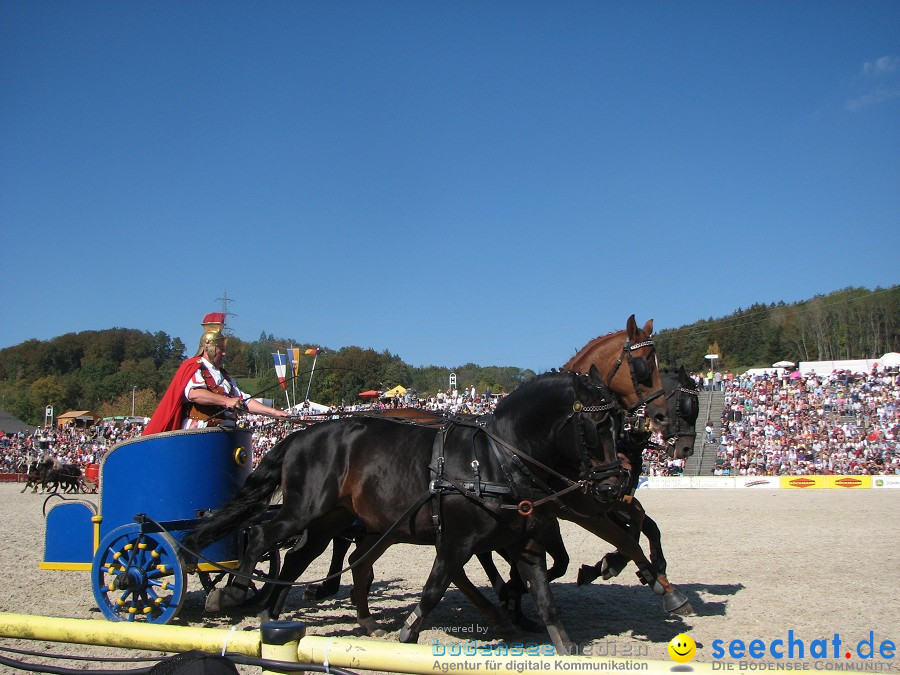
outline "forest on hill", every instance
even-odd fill
[[[879,358],[886,352],[900,350],[897,318],[900,307],[900,285],[885,289],[850,288],[792,304],[755,305],[718,319],[709,318],[679,328],[661,330],[655,337],[660,366],[683,366],[694,371],[703,370],[707,353],[720,354],[720,368],[737,372],[783,360],[795,361]],[[41,425],[46,406],[52,405],[57,414],[70,410],[89,410],[102,416],[151,415],[180,362],[195,351],[163,332],[152,333],[122,328],[104,330],[69,333],[46,341],[32,340],[0,350],[0,408],[30,424]],[[357,393],[371,389],[386,390],[400,383],[424,396],[448,389],[450,373],[455,373],[458,388],[475,386],[478,392],[506,392],[535,375],[533,371],[512,366],[482,366],[470,363],[452,369],[438,366],[412,367],[397,355],[354,346],[331,349],[264,334],[255,342],[230,337],[227,368],[248,393],[274,399],[280,407],[285,397],[278,384],[270,354],[291,345],[303,348],[320,348],[311,384],[312,355],[302,357],[297,378],[290,386],[302,401],[308,388],[310,400],[332,405],[349,405],[360,402]]]
[[[783,359],[791,362],[876,358],[900,349],[900,330],[897,325],[900,314],[900,286],[895,285],[887,289],[849,288],[796,303],[755,304],[718,319],[709,318],[675,329],[663,330],[656,334],[655,341],[661,365],[682,365],[691,370],[698,371],[704,368],[704,355],[712,353],[720,354],[719,368],[740,372],[751,367],[767,367]]]

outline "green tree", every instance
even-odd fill
[[[30,413],[28,417],[33,420],[43,418],[43,411],[47,405],[51,405],[56,413],[65,412],[62,408],[67,408],[66,388],[60,383],[58,376],[48,375],[33,382],[28,389],[28,398],[30,406]]]

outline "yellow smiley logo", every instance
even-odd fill
[[[696,645],[693,639],[686,634],[682,633],[673,638],[668,645],[668,653],[673,660],[680,663],[687,663],[696,655]]]

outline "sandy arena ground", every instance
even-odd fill
[[[687,633],[698,643],[697,661],[711,661],[712,640],[787,639],[788,629],[805,642],[840,634],[845,646],[875,634],[876,645],[887,638],[900,646],[900,491],[890,490],[653,490],[638,495],[662,528],[670,581],[689,597],[696,614],[683,618],[665,615],[659,598],[638,582],[632,565],[617,579],[577,588],[575,581],[579,564],[596,562],[609,547],[571,524],[563,523],[563,534],[573,562],[565,576],[554,583],[554,594],[571,637],[579,646],[605,647],[609,655],[630,653],[668,661],[667,644],[677,633]],[[0,611],[74,618],[102,618],[93,598],[88,573],[39,571],[44,542],[43,494],[20,494],[21,485],[0,484]],[[371,601],[375,616],[395,641],[403,620],[416,603],[433,558],[432,548],[402,545],[389,550],[377,566]],[[484,621],[457,589],[451,587],[420,637],[419,643],[466,641],[476,629],[480,639],[518,644],[549,643],[547,634],[518,633],[501,636],[488,632]],[[361,636],[345,586],[337,596],[316,606],[302,599],[302,587],[291,591],[283,619],[303,620],[312,635]],[[252,614],[206,615],[203,610],[204,594],[196,577],[191,576],[189,594],[175,624],[256,630],[259,622]],[[79,655],[122,655],[122,650],[32,642],[0,638],[0,646]],[[469,576],[489,594],[486,579],[477,564],[468,564]],[[307,571],[307,580],[326,575],[327,556]],[[78,668],[113,668],[115,664],[63,663]],[[124,653],[128,656],[159,656],[158,652]],[[538,618],[529,604],[529,615]]]

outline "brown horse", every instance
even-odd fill
[[[643,425],[647,423],[654,429],[660,429],[666,424],[668,413],[654,345],[651,338],[653,325],[652,319],[646,322],[643,329],[638,329],[635,317],[631,314],[626,323],[626,329],[597,337],[590,341],[563,365],[562,370],[587,374],[592,365],[597,367],[607,386],[617,397],[635,424]]]

